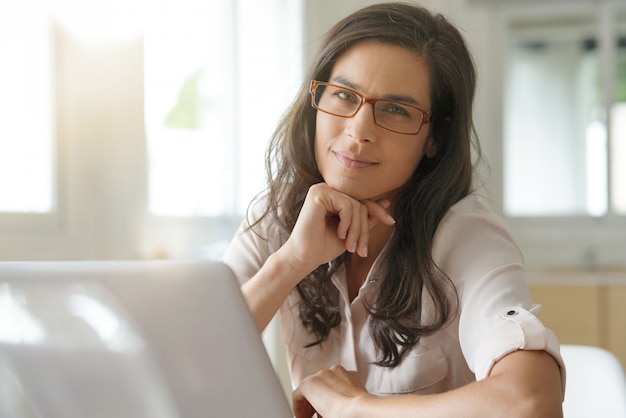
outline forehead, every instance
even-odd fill
[[[407,48],[378,41],[371,41],[367,40],[354,44],[339,57],[332,69],[329,81],[334,82],[340,80],[342,84],[350,84],[349,86],[371,97],[381,97],[392,95],[412,96],[421,106],[430,106],[430,70],[425,59],[416,52]]]

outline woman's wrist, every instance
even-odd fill
[[[276,266],[274,267],[279,271],[281,276],[285,275],[292,278],[293,286],[294,287],[305,277],[319,266],[319,263],[317,263],[312,260],[308,260],[302,257],[298,257],[293,254],[295,253],[289,246],[289,244],[286,244],[267,259]]]
[[[375,413],[377,404],[381,398],[377,396],[368,393],[364,393],[364,394],[354,397],[348,402],[347,406],[347,410],[343,416],[351,418],[360,418],[370,416],[377,416]]]

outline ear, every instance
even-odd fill
[[[435,140],[434,140],[432,136],[429,136],[424,146],[424,155],[431,159],[435,157],[437,153],[437,144]]]

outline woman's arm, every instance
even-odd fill
[[[370,229],[379,222],[389,225],[396,223],[387,211],[390,201],[358,201],[344,194],[332,189],[324,183],[319,183],[310,188],[295,226],[286,243],[277,251],[269,257],[259,271],[247,282],[241,288],[260,330],[264,329],[275,314],[282,303],[298,282],[320,265],[336,258],[346,250],[366,258]]]
[[[545,351],[518,350],[509,354],[496,363],[487,378],[445,393],[430,395],[403,395],[379,397],[367,393],[355,372],[349,372],[339,366],[323,371],[304,380],[293,394],[293,405],[296,418],[309,418],[316,412],[325,418],[372,417],[478,417],[482,418],[495,417],[508,417],[557,418],[562,417],[562,390],[560,372],[557,361]]]

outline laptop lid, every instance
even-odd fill
[[[180,418],[195,417],[292,417],[291,411],[234,276],[224,264],[216,261],[111,261],[64,262],[0,262],[0,416],[49,418],[120,417]]]

